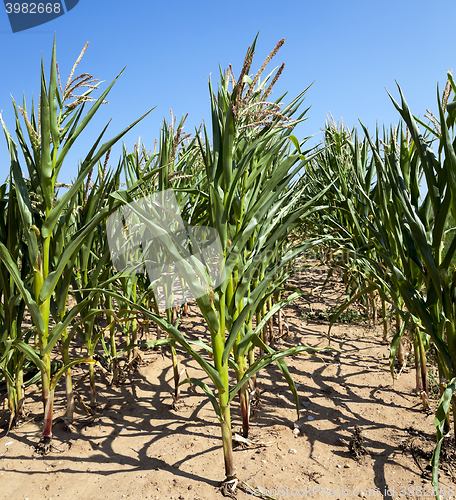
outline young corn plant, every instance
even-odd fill
[[[86,238],[80,248],[76,259],[71,266],[67,266],[62,276],[62,285],[67,289],[72,286],[71,293],[75,299],[77,304],[84,304],[79,314],[81,319],[72,327],[71,332],[65,331],[61,339],[61,348],[64,364],[70,360],[70,350],[76,332],[87,351],[87,358],[93,360],[96,348],[105,331],[96,328],[96,320],[103,314],[115,315],[112,307],[107,310],[100,307],[100,294],[93,294],[85,293],[83,289],[95,286],[98,282],[107,280],[111,267],[110,255],[105,235],[105,224],[102,220]],[[79,189],[75,195],[74,207],[70,214],[70,224],[75,234],[83,229],[105,205],[110,193],[119,188],[120,180],[120,167],[113,171],[107,169],[110,151],[108,150],[103,164],[98,161],[97,168],[97,175],[93,177],[93,171],[90,172],[85,182],[81,184]],[[74,402],[70,370],[66,372],[67,405],[66,424],[69,425],[73,422]],[[91,405],[96,406],[95,363],[89,363],[89,379],[91,390]],[[54,313],[57,322],[65,310],[65,304],[58,304]]]
[[[23,391],[24,379],[24,363],[26,359],[24,354],[13,347],[13,342],[31,334],[24,332],[22,325],[25,311],[25,301],[20,297],[18,289],[4,264],[0,262],[0,322],[1,326],[0,341],[0,366],[3,380],[6,384],[8,407],[10,414],[9,426],[19,420],[23,413],[23,407],[24,395]],[[19,228],[16,222],[20,216],[16,194],[9,176],[9,181],[0,186],[0,238],[1,243],[8,249],[14,262],[19,265],[23,261],[21,272],[23,277],[27,276],[30,271],[26,260],[21,259],[26,250],[25,245],[20,236]]]
[[[431,141],[421,133],[418,124],[424,124],[413,117],[399,86],[400,104],[391,98],[407,127],[413,146],[408,148],[405,132],[401,134],[400,144],[387,150],[383,157],[378,144],[374,143],[366,133],[371,146],[376,166],[379,186],[379,198],[389,193],[384,202],[388,205],[377,209],[366,193],[360,190],[365,203],[371,207],[373,218],[372,229],[375,234],[376,247],[389,271],[392,284],[400,295],[416,328],[417,346],[421,352],[421,371],[425,365],[424,352],[428,338],[436,348],[442,395],[436,415],[437,444],[432,460],[432,482],[438,499],[438,464],[441,445],[446,434],[450,410],[456,415],[456,400],[454,393],[456,386],[456,361],[455,300],[456,276],[451,261],[456,251],[456,238],[449,230],[450,213],[453,217],[456,213],[456,159],[454,126],[456,115],[456,100],[449,101],[451,91],[456,92],[456,87],[452,74],[448,72],[448,82],[442,97],[438,93],[438,118],[433,119],[435,127],[425,126],[436,142],[437,152],[431,150]],[[417,161],[424,175],[424,199],[420,203]],[[444,238],[450,238],[451,242],[443,253]],[[420,375],[425,378],[425,370]]]
[[[192,222],[192,216],[199,204],[195,202],[195,194],[200,195],[195,188],[201,170],[195,163],[198,151],[195,145],[196,139],[187,142],[189,135],[183,132],[185,117],[180,120],[179,125],[171,114],[171,124],[164,121],[160,133],[160,138],[157,151],[150,155],[143,150],[143,154],[139,155],[139,143],[135,152],[124,156],[124,167],[127,186],[141,179],[145,173],[153,171],[156,173],[149,185],[141,190],[141,196],[145,197],[154,193],[162,193],[170,189],[174,190],[179,213],[186,213],[188,222]],[[160,314],[160,310],[165,311],[167,321],[177,327],[182,309],[173,305],[174,301],[172,276],[165,249],[155,246],[153,258],[155,262],[155,269],[154,274],[160,275],[161,292],[147,273],[125,276],[117,280],[124,297],[136,303],[140,301],[147,300],[156,314]],[[176,405],[179,400],[179,381],[181,376],[174,339],[170,336],[168,342],[170,347],[172,360],[174,384],[173,398]],[[140,249],[136,247],[134,260],[138,259]],[[131,338],[131,346],[136,345],[136,337]],[[185,286],[182,282],[181,293],[186,294]],[[159,299],[161,294],[166,297],[165,301]],[[129,348],[130,340],[126,346]]]
[[[281,107],[280,100],[269,102],[267,98],[281,71],[260,82],[260,74],[280,46],[281,42],[267,60],[255,78],[248,76],[254,49],[249,48],[240,77],[236,82],[231,69],[223,75],[217,98],[210,87],[213,137],[211,147],[206,128],[198,136],[201,157],[206,171],[205,191],[201,191],[199,198],[203,209],[197,209],[200,214],[198,232],[189,231],[189,250],[183,246],[179,234],[172,230],[180,216],[168,208],[166,199],[148,201],[144,198],[136,202],[125,193],[116,193],[115,198],[124,203],[150,233],[142,242],[154,240],[150,235],[160,235],[164,247],[194,296],[210,332],[210,343],[189,342],[173,324],[138,305],[130,304],[152,319],[196,360],[214,384],[216,393],[200,379],[190,378],[181,382],[200,386],[209,398],[220,422],[225,466],[224,492],[232,492],[238,482],[234,465],[230,405],[236,395],[240,393],[244,431],[248,431],[248,404],[247,383],[262,368],[273,362],[277,362],[296,396],[296,389],[283,359],[290,355],[316,350],[302,345],[283,351],[275,351],[261,340],[263,329],[272,315],[300,294],[294,293],[275,304],[253,328],[255,312],[264,305],[277,289],[282,289],[290,263],[317,241],[306,241],[294,246],[285,244],[286,236],[316,209],[318,197],[302,200],[302,189],[296,178],[308,160],[299,143],[291,134],[293,127],[304,118],[302,114],[296,121],[291,119],[301,103],[304,93],[285,107]],[[207,232],[207,248],[217,240],[219,266],[215,279],[205,282],[208,254],[194,235]],[[259,346],[265,354],[248,365],[248,353]],[[208,361],[199,351],[200,347],[212,354],[212,361]],[[236,381],[232,386],[229,367],[234,369]],[[142,249],[146,260],[150,255],[144,245]],[[277,242],[281,242],[281,252],[277,251]],[[229,92],[230,81],[235,83]]]
[[[329,276],[336,270],[341,272],[346,289],[346,302],[340,311],[356,296],[358,301],[362,299],[369,319],[376,323],[377,319],[377,291],[372,284],[375,280],[375,273],[371,265],[379,260],[374,246],[369,243],[373,235],[368,227],[360,221],[371,216],[369,208],[358,195],[358,183],[372,199],[376,194],[376,185],[374,181],[375,165],[370,154],[370,148],[367,139],[360,141],[355,129],[351,131],[332,122],[325,126],[325,147],[314,159],[307,170],[308,190],[314,193],[318,192],[326,186],[331,179],[335,179],[332,189],[326,193],[325,201],[331,208],[325,213],[318,214],[317,231],[324,233],[331,232],[339,237],[333,239],[329,257],[326,261],[330,269]],[[382,300],[383,339],[385,342],[388,329],[385,293]],[[336,321],[338,314],[332,317],[332,322]],[[357,258],[361,253],[365,259]]]
[[[64,89],[59,84],[54,43],[51,60],[50,78],[47,83],[42,61],[41,68],[41,88],[38,120],[32,103],[30,112],[26,110],[25,99],[22,109],[13,101],[16,116],[16,135],[27,166],[30,182],[23,177],[18,155],[18,149],[6,126],[2,123],[9,151],[15,192],[18,201],[20,217],[16,222],[27,245],[27,251],[22,258],[24,262],[20,268],[15,257],[4,244],[0,242],[0,260],[7,269],[30,313],[37,333],[37,344],[32,346],[19,337],[12,342],[12,346],[26,355],[40,369],[44,412],[44,425],[40,446],[45,453],[51,444],[54,391],[60,376],[73,366],[83,362],[94,363],[91,359],[79,358],[71,360],[51,378],[51,357],[54,346],[83,307],[83,302],[66,312],[65,308],[69,282],[62,282],[65,270],[72,267],[85,240],[116,206],[107,205],[101,210],[77,232],[72,235],[68,215],[74,207],[75,195],[93,167],[106,153],[138,120],[101,146],[99,144],[105,132],[106,126],[84,159],[77,178],[64,194],[59,196],[58,176],[67,155],[77,139],[102,104],[116,80],[115,79],[96,101],[89,96],[98,86],[90,75],[73,78],[74,71],[87,46],[83,50],[72,71]],[[53,326],[50,321],[51,306],[54,300],[58,307],[59,322]],[[23,116],[28,134],[23,133],[19,118],[19,112]],[[27,262],[30,269],[30,276],[22,276],[21,270]],[[91,108],[83,115],[85,104],[93,100]],[[89,89],[80,95],[74,94],[85,87]]]

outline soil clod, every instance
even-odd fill
[[[356,424],[353,432],[353,436],[349,443],[349,448],[350,452],[354,458],[358,461],[360,461],[362,457],[368,454],[367,450],[364,446],[364,437],[361,428],[358,426]]]

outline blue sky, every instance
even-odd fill
[[[170,107],[178,117],[188,112],[186,131],[190,132],[204,120],[209,121],[208,77],[212,74],[214,84],[218,79],[218,64],[225,68],[231,63],[238,75],[246,51],[258,31],[260,32],[252,71],[256,72],[269,52],[282,37],[287,41],[269,67],[287,64],[272,96],[277,98],[286,90],[290,99],[314,82],[307,94],[308,119],[297,132],[302,137],[319,133],[329,112],[350,127],[361,121],[373,132],[376,122],[387,125],[398,122],[398,116],[384,88],[397,97],[396,80],[401,86],[413,113],[423,116],[427,107],[436,110],[436,84],[445,85],[446,71],[456,66],[456,38],[452,27],[456,18],[456,3],[448,0],[431,2],[402,0],[377,2],[362,0],[281,1],[181,2],[168,3],[149,0],[80,0],[78,5],[64,16],[34,29],[12,34],[5,11],[0,9],[1,76],[0,83],[0,110],[10,132],[15,132],[10,94],[20,103],[24,92],[29,103],[33,94],[38,101],[41,56],[48,73],[53,38],[56,34],[57,56],[63,82],[87,40],[90,45],[78,69],[105,81],[103,88],[126,66],[125,70],[109,95],[109,104],[102,107],[92,125],[76,143],[75,149],[62,169],[60,182],[66,182],[77,173],[77,161],[83,159],[102,127],[112,118],[106,138],[114,135],[150,108],[157,108],[123,139],[130,151],[140,135],[148,150],[152,148],[163,118],[168,118]],[[0,141],[0,182],[9,174],[9,162],[3,135]],[[111,164],[116,164],[120,154],[120,147],[111,155]]]

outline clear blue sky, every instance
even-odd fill
[[[64,83],[83,45],[89,40],[90,45],[79,67],[79,72],[87,72],[109,83],[125,65],[126,69],[109,95],[109,104],[102,107],[92,127],[76,143],[75,151],[62,170],[61,181],[65,182],[77,172],[77,161],[83,158],[104,124],[112,118],[107,137],[112,136],[150,108],[157,108],[124,139],[130,151],[140,135],[146,146],[151,150],[163,117],[168,118],[170,107],[177,116],[188,113],[187,128],[188,133],[203,120],[209,121],[208,77],[218,81],[218,63],[225,69],[230,62],[238,75],[247,48],[259,30],[259,37],[252,71],[256,71],[280,38],[287,40],[270,67],[286,62],[286,66],[273,95],[279,97],[281,92],[288,91],[290,99],[314,82],[307,95],[306,105],[311,107],[308,120],[299,130],[301,136],[317,134],[324,125],[328,112],[351,127],[361,119],[373,132],[377,119],[380,124],[398,123],[398,116],[384,88],[398,96],[395,80],[399,82],[413,112],[422,116],[427,108],[436,109],[436,85],[439,80],[443,91],[447,70],[456,66],[456,40],[453,27],[456,17],[455,1],[365,0],[278,1],[184,2],[157,2],[150,0],[81,0],[74,9],[58,19],[34,29],[12,34],[3,5],[0,11],[1,74],[0,85],[0,109],[10,132],[15,132],[10,93],[20,104],[23,91],[29,103],[33,94],[38,101],[41,55],[48,73],[53,38],[56,33],[57,58]],[[0,182],[5,179],[10,169],[5,140],[0,138]],[[111,155],[111,164],[117,163],[120,153],[120,147]]]

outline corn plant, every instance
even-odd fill
[[[83,288],[87,288],[107,279],[111,265],[109,250],[107,246],[103,221],[101,221],[94,230],[86,238],[80,248],[75,260],[71,262],[71,266],[67,265],[62,275],[61,285],[67,290],[72,286],[71,293],[78,303],[83,305],[79,313],[81,319],[73,325],[70,332],[65,330],[61,339],[61,347],[62,355],[65,365],[70,359],[70,350],[74,336],[77,333],[87,351],[87,358],[93,360],[96,347],[105,332],[97,330],[95,321],[102,313],[113,314],[113,310],[100,309],[100,294],[92,294],[84,293]],[[113,172],[106,169],[110,151],[108,150],[103,165],[98,161],[96,178],[92,179],[93,171],[89,172],[87,179],[79,188],[75,195],[72,211],[66,212],[70,215],[69,223],[74,234],[83,229],[104,206],[110,193],[119,187],[120,181],[120,167]],[[67,409],[65,421],[69,426],[73,422],[74,402],[70,369],[66,373]],[[94,363],[89,363],[89,378],[91,389],[91,404],[96,405],[96,392],[94,368]],[[54,313],[56,323],[62,316],[65,309],[65,304],[58,304]]]
[[[326,200],[331,209],[328,213],[318,214],[318,231],[330,231],[340,236],[332,241],[332,254],[329,262],[331,272],[334,268],[342,270],[347,292],[347,298],[332,316],[328,336],[334,322],[347,307],[366,296],[371,298],[365,305],[371,308],[374,320],[376,313],[376,295],[380,296],[382,304],[383,342],[387,342],[388,326],[387,303],[393,304],[396,327],[396,332],[391,342],[390,365],[392,376],[396,377],[394,363],[396,356],[402,369],[404,365],[402,336],[407,326],[412,326],[412,338],[414,343],[417,387],[417,391],[425,408],[429,410],[429,397],[427,383],[425,353],[428,346],[428,339],[419,328],[413,328],[410,318],[403,310],[403,300],[392,284],[389,274],[385,269],[381,254],[376,247],[375,240],[379,233],[371,225],[375,212],[383,224],[383,230],[389,238],[390,251],[389,259],[406,273],[418,289],[421,283],[410,262],[406,250],[396,243],[398,221],[403,217],[403,212],[391,193],[391,188],[381,171],[377,171],[368,139],[359,140],[356,130],[350,133],[329,124],[325,130],[325,140],[328,146],[315,159],[307,170],[308,188],[315,192],[320,190],[332,178],[337,179],[333,188],[326,194]],[[418,186],[421,169],[418,155],[405,136],[398,142],[398,130],[396,126],[381,140],[378,135],[375,143],[377,150],[382,149],[384,156],[399,153],[401,170],[406,177],[414,202],[418,206],[419,191]],[[396,204],[397,212],[391,212],[391,204]],[[399,236],[398,242],[405,237]]]
[[[376,287],[371,285],[375,280],[376,272],[372,267],[378,259],[375,248],[370,242],[372,235],[370,228],[360,221],[371,216],[369,208],[358,195],[358,183],[372,199],[377,199],[377,184],[374,179],[375,167],[368,140],[359,140],[356,129],[348,130],[343,125],[337,126],[334,122],[326,123],[325,131],[324,149],[318,153],[307,169],[306,178],[308,182],[307,190],[314,193],[318,192],[334,179],[333,187],[326,193],[325,201],[331,208],[325,213],[319,213],[314,219],[314,230],[322,234],[330,232],[338,236],[332,240],[330,247],[325,249],[326,257],[325,262],[329,267],[328,279],[336,270],[342,273],[347,300],[338,313],[356,296],[358,301],[362,300],[369,319],[375,324],[377,323],[377,294]],[[382,308],[383,341],[386,342],[388,327],[386,290],[381,295]],[[333,323],[338,317],[337,312],[332,319]],[[358,258],[362,254],[363,258]]]
[[[25,355],[13,347],[13,342],[30,335],[30,333],[24,333],[22,323],[24,318],[25,306],[24,300],[20,297],[18,289],[11,277],[6,266],[0,262],[0,294],[1,298],[0,311],[1,322],[0,349],[0,365],[7,391],[8,408],[10,413],[10,426],[21,417],[23,410],[23,402],[24,398],[23,387]],[[9,251],[13,260],[17,264],[21,262],[23,254],[26,250],[24,243],[19,236],[18,227],[15,222],[19,217],[19,209],[14,189],[10,183],[5,182],[0,188],[0,212],[2,216],[0,220],[0,241]],[[29,272],[26,260],[21,270],[22,277],[26,277]]]
[[[7,269],[30,313],[37,333],[37,343],[34,347],[20,338],[13,341],[12,345],[27,356],[39,369],[41,373],[43,404],[45,416],[41,444],[44,451],[48,449],[51,441],[54,390],[61,375],[78,363],[94,361],[87,358],[77,358],[68,362],[51,378],[51,355],[54,347],[84,305],[79,304],[67,312],[65,308],[69,282],[62,282],[66,268],[72,267],[84,242],[97,226],[115,207],[106,206],[92,217],[80,230],[69,237],[68,215],[74,206],[75,195],[92,168],[121,137],[136,124],[138,120],[101,146],[99,144],[105,132],[105,127],[82,163],[78,176],[65,193],[59,196],[58,176],[66,156],[81,133],[97,111],[117,79],[113,81],[96,101],[89,96],[98,86],[90,75],[73,78],[74,71],[87,46],[83,50],[71,73],[65,88],[59,86],[54,42],[51,60],[50,80],[46,82],[43,61],[41,65],[41,89],[38,120],[33,104],[29,112],[26,108],[25,99],[22,109],[13,101],[16,116],[16,135],[27,166],[30,182],[23,177],[19,161],[17,147],[6,127],[2,121],[9,151],[15,192],[18,202],[20,217],[16,222],[28,246],[22,261],[30,267],[30,275],[24,277],[12,252],[0,242],[0,260]],[[50,321],[52,297],[58,306],[57,312],[60,321],[53,326]],[[28,135],[23,134],[19,118],[19,111],[24,119]],[[83,112],[85,104],[90,101],[94,103],[84,116]],[[80,95],[76,95],[77,90],[89,88]]]
[[[389,271],[392,284],[402,298],[415,331],[417,352],[421,358],[420,375],[425,378],[425,362],[424,350],[429,339],[436,348],[442,395],[435,420],[437,432],[437,446],[432,459],[432,482],[438,499],[438,462],[441,445],[447,429],[450,407],[455,415],[456,401],[454,395],[456,376],[455,294],[456,274],[451,264],[456,248],[456,238],[449,230],[449,216],[456,213],[456,182],[455,178],[456,158],[454,136],[454,126],[456,115],[456,101],[449,102],[450,93],[456,91],[456,85],[450,72],[443,96],[438,95],[438,118],[433,117],[434,127],[426,126],[426,135],[420,131],[418,124],[423,123],[414,118],[399,87],[400,104],[391,97],[409,132],[412,144],[408,145],[406,131],[402,131],[400,139],[387,144],[383,156],[379,146],[366,134],[371,146],[377,170],[378,196],[381,201],[378,208],[361,188],[360,193],[366,205],[370,206],[373,217],[371,228],[375,235],[376,247]],[[419,183],[419,169],[424,173],[424,201],[420,202]],[[444,238],[450,238],[451,242],[443,254]],[[432,151],[430,135],[437,145],[437,152]]]
[[[171,114],[171,124],[164,120],[160,133],[160,138],[157,151],[152,154],[147,153],[144,147],[141,156],[139,152],[139,143],[132,154],[124,154],[123,164],[127,186],[141,179],[145,173],[155,173],[147,187],[143,187],[141,193],[142,197],[155,192],[163,192],[173,187],[180,212],[186,212],[188,216],[187,220],[191,223],[192,215],[201,204],[197,203],[195,197],[197,183],[202,169],[195,164],[196,156],[195,139],[187,142],[189,135],[183,132],[185,117],[178,124]],[[167,300],[164,306],[157,295],[156,283],[152,283],[147,273],[123,276],[117,279],[118,287],[124,297],[136,303],[146,300],[153,309],[156,314],[160,314],[160,310],[165,310],[167,321],[177,326],[182,308],[172,307],[173,301],[172,283],[169,278],[168,267],[165,251],[161,249],[162,255],[155,253],[153,257],[156,265],[161,265],[161,276],[168,276],[160,280]],[[175,405],[179,399],[179,386],[180,372],[174,339],[170,336],[168,342],[170,347],[173,367],[174,389],[173,396]],[[131,342],[127,335],[127,350],[131,353],[130,344],[133,348],[136,344],[136,329],[133,327]],[[122,307],[126,308],[127,304],[118,299]],[[135,253],[137,261],[139,248],[136,248]],[[181,293],[186,293],[184,285]],[[136,320],[132,315],[132,325]],[[154,340],[153,345],[158,345]]]
[[[193,294],[209,330],[211,342],[189,342],[172,323],[130,300],[129,305],[136,308],[160,326],[196,360],[215,386],[217,397],[206,383],[193,377],[180,383],[191,383],[202,388],[210,400],[221,425],[226,480],[223,487],[230,492],[237,483],[233,457],[230,405],[236,394],[240,394],[244,429],[248,431],[248,405],[247,382],[261,369],[274,361],[278,364],[297,399],[296,389],[283,359],[289,355],[316,350],[302,345],[283,351],[276,351],[262,341],[262,331],[272,315],[300,294],[295,292],[275,304],[254,327],[253,322],[256,313],[278,289],[285,290],[284,283],[291,262],[317,241],[304,241],[298,245],[286,245],[286,236],[315,210],[318,197],[302,201],[303,189],[295,178],[307,162],[302,146],[291,133],[295,125],[304,119],[304,114],[292,119],[302,101],[304,93],[284,107],[267,99],[281,71],[260,81],[261,72],[280,46],[280,42],[254,78],[248,76],[254,49],[249,48],[240,77],[235,80],[231,69],[222,76],[217,98],[210,85],[213,137],[211,146],[205,127],[197,136],[201,157],[206,172],[205,189],[197,198],[202,204],[195,219],[209,227],[209,236],[215,228],[220,244],[220,266],[218,279],[207,284],[199,278],[206,275],[205,261],[192,257],[172,228],[180,216],[173,215],[167,207],[167,195],[148,201],[146,197],[136,201],[126,193],[117,192],[114,197],[128,206],[129,215],[123,223],[131,228],[130,220],[142,221],[136,227],[149,232],[149,237],[143,238],[143,250],[146,260],[151,255],[146,248],[153,235],[159,234],[165,249]],[[247,355],[259,346],[264,354],[248,366]],[[190,248],[204,254],[190,233]],[[212,362],[208,361],[199,351],[201,347],[212,354]],[[236,381],[233,387],[230,380],[230,367],[234,369]],[[118,300],[117,292],[107,292]],[[204,233],[204,227],[196,226]]]

